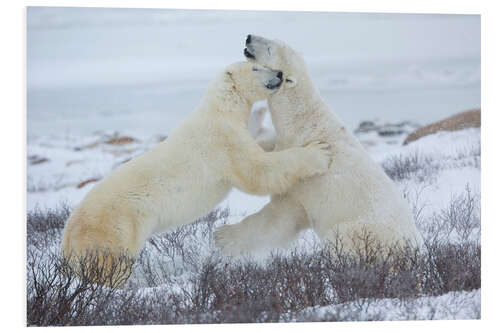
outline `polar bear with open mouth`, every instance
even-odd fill
[[[303,57],[283,42],[248,34],[244,54],[250,63],[258,63],[269,68],[282,71],[284,81],[279,90],[268,98],[273,124],[276,130],[275,151],[299,147],[312,140],[326,141],[331,145],[334,157],[331,167],[327,173],[300,182],[287,192],[272,197],[270,202],[262,210],[244,219],[241,223],[222,227],[216,231],[216,243],[227,254],[237,255],[242,253],[277,248],[286,248],[304,229],[312,228],[322,240],[341,241],[345,250],[357,252],[362,244],[361,239],[367,235],[384,247],[399,244],[417,246],[423,242],[417,229],[407,202],[396,186],[377,163],[370,157],[359,142],[344,126],[322,99],[307,71]]]
[[[147,239],[155,233],[165,231],[193,221],[207,213],[227,196],[231,188],[235,187],[248,193],[260,195],[284,193],[299,180],[326,172],[332,157],[328,144],[314,141],[308,142],[302,147],[295,147],[275,152],[265,152],[251,136],[247,126],[251,107],[254,102],[267,98],[278,90],[282,82],[282,73],[254,63],[240,62],[229,66],[212,82],[197,108],[167,139],[146,153],[122,165],[94,187],[72,213],[67,222],[63,233],[62,250],[63,255],[80,275],[88,270],[79,259],[95,252],[96,263],[105,274],[98,277],[85,275],[97,282],[112,285],[119,279],[119,285],[124,283],[130,274],[130,265],[113,274],[115,259],[123,255],[134,261]]]

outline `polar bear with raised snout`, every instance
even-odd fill
[[[332,156],[327,143],[307,142],[304,147],[295,147],[277,152],[265,152],[250,135],[247,126],[252,103],[269,97],[278,89],[282,81],[282,73],[247,62],[240,62],[229,66],[212,82],[196,110],[164,141],[151,150],[121,166],[93,188],[70,216],[64,230],[62,245],[62,253],[74,267],[82,267],[77,259],[91,253],[97,253],[97,264],[109,271],[118,257],[136,258],[146,240],[155,233],[165,231],[190,222],[207,213],[227,196],[232,186],[251,194],[259,195],[284,193],[299,180],[326,172]],[[123,283],[131,272],[129,266],[117,278]],[[109,280],[96,282],[112,284]]]
[[[281,41],[267,39],[253,35],[248,35],[244,52],[248,60],[282,72],[284,81],[279,90],[267,99],[276,133],[276,151],[298,147],[312,140],[326,141],[331,145],[334,158],[331,166],[326,174],[307,179],[297,184],[289,192],[273,196],[270,202],[261,211],[247,217],[239,224],[221,227],[215,233],[216,242],[228,255],[280,247],[285,248],[304,229],[312,227],[322,240],[341,241],[344,250],[357,252],[362,245],[358,240],[363,237],[371,238],[373,243],[384,247],[397,244],[421,245],[421,237],[416,227],[409,207],[402,194],[375,161],[371,158],[358,141],[344,126],[321,98],[308,73],[302,56]]]

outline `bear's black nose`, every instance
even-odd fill
[[[277,75],[277,76],[281,81],[282,79],[283,74],[282,71],[279,71]]]
[[[251,42],[251,35],[249,35],[251,34],[247,35],[246,41],[246,45],[250,44]]]

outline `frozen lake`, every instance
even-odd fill
[[[81,8],[29,7],[27,18],[27,129],[28,139],[55,134],[87,135],[100,130],[111,130],[167,135],[198,103],[209,81],[229,63],[244,60],[242,52],[246,35],[250,33],[283,40],[302,52],[323,97],[352,130],[362,120],[378,119],[385,121],[411,120],[424,124],[466,109],[480,107],[480,15],[357,14],[339,13],[162,10],[152,9],[105,9]]]

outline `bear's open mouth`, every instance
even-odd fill
[[[246,47],[244,50],[244,53],[245,57],[252,59],[255,59],[255,56],[251,53],[250,52]]]

